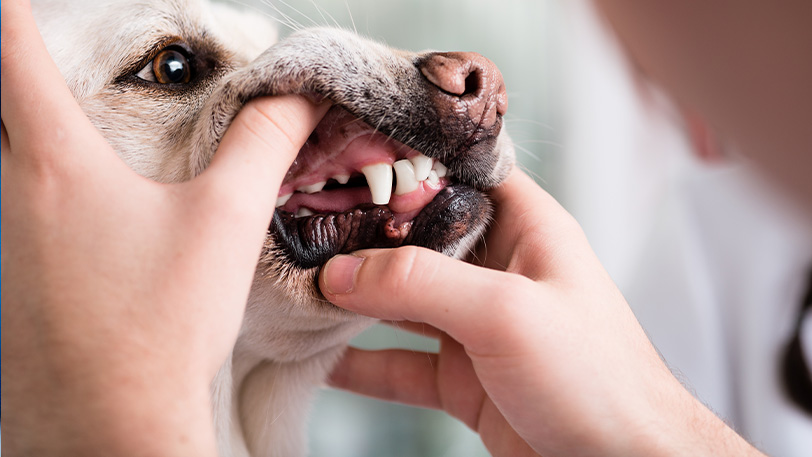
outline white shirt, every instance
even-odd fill
[[[569,85],[563,95],[568,130],[564,142],[562,184],[556,195],[581,223],[599,257],[618,284],[650,338],[674,372],[695,395],[758,447],[772,456],[812,456],[812,418],[789,401],[782,389],[780,363],[784,348],[792,334],[812,264],[812,230],[785,201],[742,162],[711,166],[695,161],[680,125],[680,117],[664,96],[636,81],[608,27],[597,16],[586,1],[565,2],[568,15],[563,50],[566,54],[565,78]],[[812,316],[805,316],[802,340],[807,350],[807,365],[812,368]]]

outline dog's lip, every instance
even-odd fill
[[[443,251],[467,234],[469,229],[487,219],[487,200],[483,193],[463,184],[453,184],[444,188],[411,220],[399,222],[390,209],[382,205],[364,205],[339,213],[322,214],[298,218],[285,211],[276,211],[269,230],[277,248],[293,265],[305,269],[320,267],[333,256],[368,248],[390,248],[406,245],[415,245]]]

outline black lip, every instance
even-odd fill
[[[484,225],[490,211],[490,203],[484,194],[465,184],[454,184],[443,189],[434,198],[407,227],[395,227],[393,214],[386,206],[372,205],[362,205],[346,212],[298,218],[287,212],[276,210],[269,230],[271,235],[292,264],[303,269],[319,267],[335,255],[367,248],[388,248],[406,245],[416,245],[447,253],[473,228]]]

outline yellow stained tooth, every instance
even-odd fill
[[[297,219],[299,217],[305,217],[310,216],[314,214],[314,212],[309,209],[304,207],[300,207],[297,212],[296,215]]]
[[[280,207],[284,205],[291,198],[293,194],[291,193],[292,194],[282,195],[284,196],[279,196],[276,201],[276,207]]]
[[[423,181],[427,179],[432,168],[432,159],[422,154],[419,154],[409,159],[413,165],[415,170],[415,177],[417,181]]]
[[[297,188],[297,191],[304,192],[310,194],[319,192],[323,189],[326,184],[326,180],[321,182],[319,182]]]
[[[417,190],[419,184],[415,177],[415,172],[413,164],[408,160],[405,159],[394,162],[393,167],[397,178],[397,182],[395,191],[395,195],[404,195]]]
[[[365,177],[369,186],[372,196],[373,203],[377,205],[385,205],[389,203],[391,197],[393,177],[393,171],[392,166],[387,163],[378,163],[365,166],[361,170]]]

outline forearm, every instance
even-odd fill
[[[179,382],[172,373],[155,373],[133,367],[97,373],[78,367],[72,371],[59,370],[58,364],[33,363],[18,372],[3,374],[3,451],[7,456],[24,455],[51,456],[75,455],[160,456],[215,456],[215,443],[206,383]]]
[[[661,421],[637,437],[635,455],[669,457],[679,455],[728,457],[765,457],[765,455],[750,444],[710,410],[674,380],[671,394],[663,388],[662,397],[667,405],[661,405],[660,413]]]

